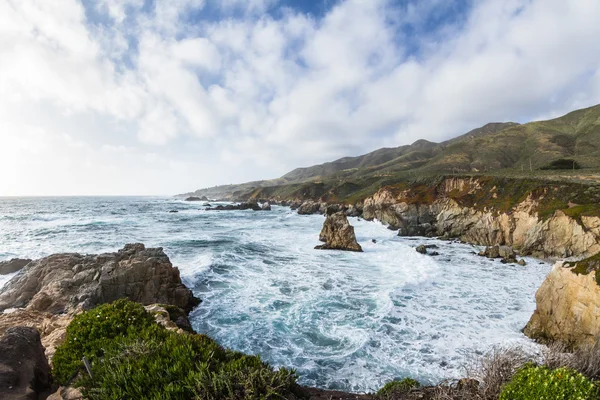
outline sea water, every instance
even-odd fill
[[[501,263],[476,256],[479,247],[433,239],[400,237],[380,224],[354,218],[350,219],[364,253],[314,250],[324,218],[318,215],[302,216],[284,207],[274,206],[272,211],[205,211],[201,203],[192,203],[170,198],[124,197],[61,198],[0,198],[0,261],[15,257],[37,258],[60,252],[98,253],[119,250],[125,243],[142,242],[148,247],[161,246],[181,272],[185,282],[203,302],[190,316],[196,331],[208,334],[225,347],[258,355],[273,365],[297,369],[302,384],[358,392],[375,390],[391,379],[409,376],[426,383],[460,377],[466,360],[495,346],[536,346],[520,332],[535,309],[534,295],[551,266],[527,257],[527,267]],[[420,244],[436,244],[439,256],[421,255],[413,249]],[[0,288],[11,277],[0,275]]]

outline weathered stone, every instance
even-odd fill
[[[143,244],[130,244],[117,252],[97,255],[58,254],[34,261],[27,267],[27,271],[9,282],[0,294],[0,311],[13,307],[56,314],[73,312],[79,309],[88,309],[100,304],[111,302],[121,298],[126,298],[144,304],[153,304],[157,303],[172,304],[189,312],[199,302],[181,281],[178,269],[173,267],[168,257],[161,248],[146,249]]]
[[[242,210],[246,210],[261,211],[262,209],[257,202],[245,202],[235,205],[230,204],[228,205],[219,205],[213,208],[207,208],[206,211],[225,211]]]
[[[353,227],[349,223],[347,218],[343,212],[339,212],[334,214],[327,216],[322,229],[320,233],[319,240],[326,243],[324,245],[316,246],[315,249],[330,249],[363,252],[361,246],[357,243]]]
[[[415,250],[420,253],[423,254],[427,254],[427,249],[425,245],[418,245]]]
[[[0,398],[4,400],[38,399],[41,393],[50,389],[50,368],[44,353],[38,330],[28,327],[14,327],[7,330],[0,339]]]
[[[261,207],[261,210],[266,211],[271,211],[272,209],[271,204],[268,202],[264,202]]]
[[[572,345],[594,345],[600,340],[600,333],[600,287],[596,281],[596,275],[594,271],[588,274],[576,274],[571,267],[562,262],[557,262],[552,270],[536,293],[536,309],[524,330],[525,335],[541,341],[557,341]]]
[[[369,221],[375,219],[398,230],[400,236],[438,236],[444,238],[459,238],[465,242],[484,246],[505,245],[520,250],[522,254],[531,254],[542,257],[556,257],[587,256],[600,252],[600,217],[581,217],[581,222],[566,215],[560,210],[545,219],[540,218],[536,210],[538,203],[529,196],[506,213],[493,210],[481,210],[474,207],[462,207],[449,195],[454,192],[473,194],[482,189],[478,178],[446,178],[436,189],[434,197],[425,203],[414,203],[409,190],[397,192],[390,188],[383,188],[365,200],[362,216]]]
[[[302,215],[321,214],[325,214],[327,207],[328,207],[326,203],[323,203],[311,201],[306,201],[299,206],[297,210],[298,214]]]
[[[0,262],[0,275],[5,275],[16,272],[20,270],[30,263],[32,261],[29,259],[21,259],[16,258],[6,261]]]
[[[524,259],[520,259],[517,263],[518,265],[525,266],[527,265],[527,263]]]

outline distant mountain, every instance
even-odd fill
[[[575,111],[556,119],[519,124],[512,122],[488,124],[445,142],[436,143],[421,139],[412,144],[393,148],[384,148],[356,157],[346,157],[330,162],[304,168],[297,168],[278,179],[204,189],[183,195],[205,195],[211,198],[231,199],[281,194],[281,198],[302,194],[297,190],[307,183],[324,184],[328,191],[335,192],[335,188],[341,189],[345,197],[361,192],[368,193],[371,186],[375,187],[385,182],[427,175],[461,173],[512,173],[526,170],[533,174],[555,165],[576,165],[588,170],[600,169],[600,105]]]

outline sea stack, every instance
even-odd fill
[[[350,225],[346,216],[343,212],[337,212],[327,216],[320,234],[319,239],[320,241],[325,242],[325,244],[316,246],[315,249],[322,249],[339,250],[361,252],[363,251],[361,247],[357,242],[353,227]]]

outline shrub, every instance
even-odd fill
[[[94,309],[76,316],[67,328],[65,342],[58,347],[52,361],[54,366],[53,373],[55,380],[60,384],[67,384],[82,366],[81,358],[85,355],[90,361],[103,356],[108,341],[118,337],[134,335],[155,323],[154,318],[144,309],[142,305],[125,300],[117,300],[116,302],[102,305]]]
[[[377,392],[377,396],[385,399],[397,395],[408,392],[413,389],[420,387],[420,382],[408,377],[401,380],[395,380],[387,383]]]
[[[82,390],[84,397],[92,400],[109,399],[221,399],[226,400],[249,399],[294,399],[297,388],[295,372],[283,368],[276,371],[257,357],[224,349],[208,336],[183,333],[179,334],[168,330],[155,323],[151,315],[139,305],[126,301],[119,301],[109,305],[105,305],[76,317],[69,327],[67,340],[57,351],[60,357],[53,366],[60,376],[67,376],[71,370],[79,368],[79,354],[85,354],[92,364],[93,378],[83,373],[76,383]],[[84,346],[80,349],[79,337],[91,338],[94,346]],[[126,316],[131,319],[123,319],[118,324],[116,316]],[[122,321],[131,321],[132,325],[125,327]],[[69,350],[74,354],[69,357]]]
[[[598,391],[594,383],[581,374],[573,370],[563,367],[552,370],[545,366],[535,366],[530,364],[518,371],[510,382],[505,385],[499,397],[499,400],[578,400],[597,399]]]

